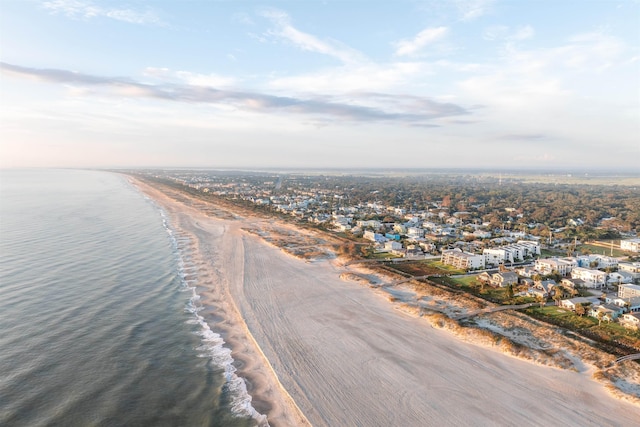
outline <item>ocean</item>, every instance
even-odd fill
[[[242,379],[236,376],[229,350],[200,315],[197,272],[191,270],[183,236],[176,236],[161,209],[135,189],[124,176],[109,172],[78,170],[0,170],[0,426],[256,426],[258,417],[252,407]]]

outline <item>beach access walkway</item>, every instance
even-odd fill
[[[640,353],[634,353],[636,354],[632,354],[620,357],[613,362],[613,364],[621,363],[621,362],[629,360],[636,360],[640,359]]]

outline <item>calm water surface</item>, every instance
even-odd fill
[[[106,172],[67,170],[0,171],[0,426],[236,426],[255,425],[246,393],[238,389],[228,351],[199,315],[196,288],[190,288],[184,278],[189,256],[168,228],[161,211],[132,187],[124,177]]]

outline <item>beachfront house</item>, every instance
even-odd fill
[[[571,278],[575,279],[579,279],[584,281],[584,286],[588,288],[594,288],[598,289],[603,287],[606,283],[607,273],[599,270],[595,270],[579,267],[575,267],[571,272]]]
[[[619,322],[622,326],[629,329],[636,330],[640,329],[640,313],[627,313],[622,315]]]
[[[623,314],[624,310],[620,307],[613,304],[601,304],[597,306],[592,306],[589,312],[589,316],[598,318],[608,322],[612,322],[613,321]]]
[[[575,312],[577,304],[580,304],[584,306],[591,305],[600,305],[601,301],[596,297],[574,297],[576,298],[565,299],[560,301],[560,307],[568,309]]]
[[[491,278],[490,284],[495,287],[507,287],[510,285],[516,285],[518,282],[518,277],[516,273],[511,271],[503,272],[494,273]]]

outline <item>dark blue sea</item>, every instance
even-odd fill
[[[241,379],[235,375],[230,353],[221,339],[199,315],[197,277],[189,277],[189,257],[161,210],[132,186],[125,176],[101,171],[65,170],[0,170],[0,426],[255,426],[257,421]]]

